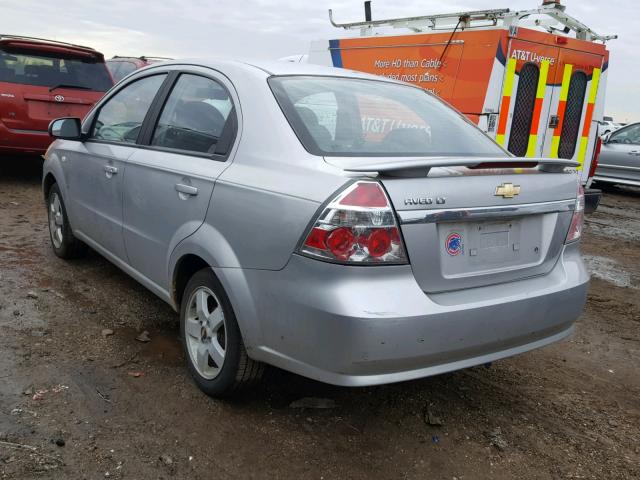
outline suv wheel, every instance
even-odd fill
[[[58,184],[53,184],[50,190],[47,201],[48,219],[50,237],[53,250],[56,255],[61,258],[66,259],[74,258],[83,255],[86,251],[86,245],[79,240],[73,235],[62,196],[59,189]]]
[[[188,368],[199,388],[209,395],[215,397],[225,396],[258,379],[263,371],[264,365],[249,358],[245,349],[235,315],[225,291],[211,269],[203,269],[195,274],[187,284],[182,299],[180,318],[182,339]]]

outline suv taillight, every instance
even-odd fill
[[[578,189],[578,194],[576,199],[575,208],[570,226],[565,243],[569,243],[580,239],[582,231],[584,219],[584,207],[585,205],[584,190],[581,184]]]
[[[305,235],[305,239],[299,250],[302,254],[312,257],[345,264],[407,264],[407,257],[395,215],[385,191],[379,183],[374,181],[357,181],[349,186],[330,201],[317,218],[313,226]]]

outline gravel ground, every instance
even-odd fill
[[[215,401],[201,394],[188,377],[177,336],[177,317],[170,308],[95,253],[69,264],[55,257],[50,249],[40,185],[40,161],[6,160],[0,164],[0,479],[188,478],[441,479],[563,478],[640,479],[640,236],[640,189],[608,189],[600,209],[588,219],[583,249],[593,274],[588,304],[570,340],[492,365],[421,380],[376,388],[345,389],[325,385],[272,369],[263,383],[234,402]],[[305,397],[321,399],[323,408],[294,408],[291,403]],[[144,329],[152,341],[141,343],[134,339]]]

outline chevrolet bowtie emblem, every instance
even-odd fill
[[[512,198],[515,196],[519,195],[520,191],[520,185],[514,185],[511,183],[504,183],[497,187],[494,194],[496,196],[501,196],[504,198]]]

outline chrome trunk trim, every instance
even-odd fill
[[[575,208],[575,199],[538,203],[494,206],[450,209],[414,210],[396,211],[401,224],[437,223],[450,221],[495,219],[547,213],[573,211]]]

